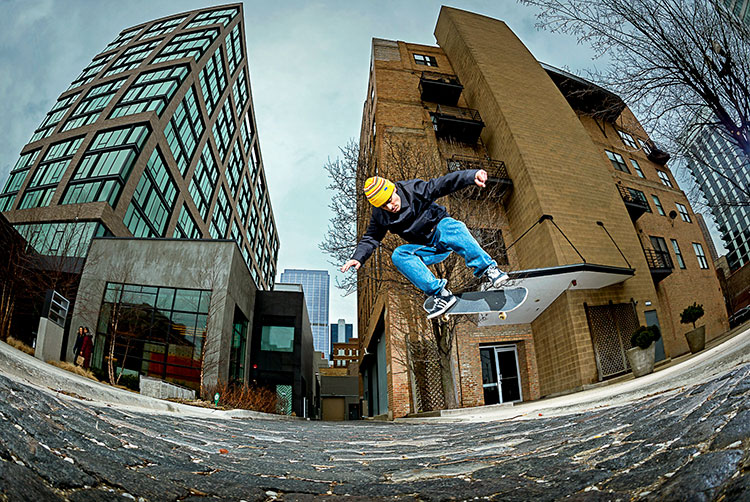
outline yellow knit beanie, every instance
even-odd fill
[[[378,176],[367,178],[364,187],[364,192],[369,202],[375,207],[379,207],[386,204],[395,190],[395,184],[384,178]]]

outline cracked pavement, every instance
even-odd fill
[[[271,500],[300,501],[317,499],[376,500],[572,500],[576,501],[653,500],[750,500],[750,364],[746,363],[705,382],[657,394],[628,404],[551,417],[508,418],[480,423],[460,420],[411,420],[395,422],[325,422],[214,417],[137,409],[79,399],[0,375],[0,500],[143,501]]]

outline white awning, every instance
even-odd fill
[[[479,314],[478,326],[488,326],[531,323],[543,312],[566,290],[599,289],[623,282],[634,275],[635,269],[583,263],[578,264],[510,272],[511,287],[526,287],[529,292],[527,299],[522,306],[508,314],[506,320],[500,320],[497,313]]]

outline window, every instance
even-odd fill
[[[690,223],[692,222],[689,214],[688,211],[687,207],[679,203],[676,203],[676,206],[680,215],[682,220],[686,222]]]
[[[188,72],[188,66],[178,66],[141,74],[127,90],[112,112],[110,118],[121,117],[147,111],[154,111],[158,116],[164,110],[176,91],[182,83]]]
[[[209,60],[199,74],[199,78],[201,89],[208,114],[210,117],[214,110],[218,105],[219,100],[227,84],[226,76],[224,71],[223,58],[220,47]]]
[[[116,56],[117,52],[113,52],[103,56],[96,56],[92,61],[71,84],[68,89],[72,89],[91,82],[100,71]]]
[[[111,235],[101,223],[92,221],[88,222],[52,223],[18,224],[13,226],[39,254],[51,256],[68,256],[83,257],[87,255],[91,239],[95,236]]]
[[[644,174],[641,169],[638,163],[635,159],[629,158],[630,162],[639,177],[644,178],[645,178]]]
[[[665,172],[657,169],[657,173],[660,179],[664,185],[673,188],[673,185],[670,179],[668,174]]]
[[[67,169],[73,157],[78,150],[83,140],[83,136],[52,145],[47,151],[44,157],[35,171],[25,191],[18,208],[23,209],[35,207],[44,207],[49,205],[58,183]]]
[[[230,218],[231,218],[231,207],[225,190],[222,186],[219,192],[214,209],[211,222],[210,231],[212,238],[217,239],[221,239],[226,238],[227,230]]]
[[[638,143],[640,144],[641,148],[646,155],[648,155],[651,153],[651,149],[648,143],[648,142],[645,141],[639,138],[637,138]]]
[[[47,115],[42,123],[32,136],[29,142],[33,142],[47,137],[52,134],[56,126],[62,119],[79,96],[79,92],[59,99]]]
[[[207,142],[199,159],[190,183],[189,191],[197,207],[203,221],[207,221],[208,210],[218,181],[218,169],[208,142]]]
[[[161,38],[150,42],[143,43],[126,49],[110,67],[104,75],[106,77],[133,69],[139,66],[161,42]]]
[[[185,58],[192,58],[197,62],[202,57],[204,52],[219,35],[219,31],[215,29],[210,29],[177,35],[173,38],[167,44],[151,62],[152,64],[167,61]]]
[[[14,167],[11,171],[8,179],[0,197],[0,212],[9,211],[14,202],[15,198],[32,166],[35,162],[41,149],[38,149],[33,151],[22,154]]]
[[[183,203],[174,232],[173,237],[177,238],[196,239],[201,239],[201,232],[192,216],[191,216],[186,204]]]
[[[232,339],[230,349],[229,376],[230,382],[242,382],[244,378],[245,359],[248,329],[248,320],[235,305]]]
[[[230,98],[228,95],[226,100],[218,115],[212,130],[215,142],[218,150],[219,156],[222,162],[226,159],[226,155],[229,149],[229,142],[234,134],[236,125],[235,124],[230,102]]]
[[[205,129],[199,110],[194,90],[190,86],[184,98],[179,104],[165,129],[165,137],[181,174],[185,176],[194,154],[198,143]]]
[[[665,216],[665,213],[661,203],[658,197],[657,196],[652,194],[652,199],[654,203],[657,208],[658,213],[663,216]]]
[[[607,156],[615,169],[623,172],[630,173],[624,161],[623,157],[619,154],[606,150],[605,151]]]
[[[232,238],[237,244],[239,249],[243,249],[244,241],[243,236],[239,226],[235,220],[232,220],[231,233]]]
[[[192,28],[194,27],[220,23],[225,27],[239,12],[237,8],[233,8],[231,9],[217,10],[199,13],[185,28]]]
[[[617,130],[617,131],[623,142],[626,146],[636,149],[638,149],[638,145],[634,139],[630,134],[620,130]]]
[[[93,123],[97,120],[103,110],[121,87],[125,83],[126,79],[120,79],[103,84],[92,88],[84,98],[80,102],[63,127],[61,131],[66,131]]]
[[[242,172],[244,168],[244,162],[240,150],[240,142],[236,141],[228,162],[225,174],[230,188],[231,198],[235,199],[237,194],[237,190],[239,186],[240,178]]]
[[[242,46],[241,41],[242,39],[240,31],[240,24],[238,23],[225,40],[229,70],[229,74],[233,75],[236,69],[239,65],[242,59]]]
[[[709,268],[705,253],[701,244],[699,243],[692,243],[693,248],[697,258],[699,265],[700,269],[707,269]]]
[[[118,48],[124,45],[130,41],[137,33],[141,31],[142,27],[134,27],[124,31],[112,42],[101,52],[107,52],[114,49]]]
[[[140,38],[142,40],[173,31],[187,16],[182,16],[175,18],[166,20],[158,22],[152,25]]]
[[[677,240],[673,239],[671,239],[673,250],[677,259],[678,265],[680,269],[684,269],[686,268],[684,260],[680,249]]]
[[[107,282],[97,325],[97,335],[112,341],[110,315],[119,310],[118,335],[114,340],[115,357],[125,365],[124,374],[140,374],[178,383],[196,389],[200,386],[201,363],[207,328],[207,320],[212,291],[181,289],[156,286]],[[103,352],[92,361],[92,366],[99,367],[103,362]]]
[[[249,110],[248,113],[244,115],[244,118],[241,122],[240,130],[242,143],[243,143],[244,150],[249,156],[251,151],[250,148],[252,141],[254,132],[252,120]]]
[[[262,326],[261,345],[261,351],[289,352],[293,352],[294,346],[294,326],[270,326],[264,325]]]
[[[248,88],[244,70],[239,75],[237,80],[233,86],[233,94],[238,115],[241,115],[242,112],[248,99]]]
[[[95,136],[73,174],[70,180],[61,204],[70,204],[100,201],[107,201],[114,209],[121,190],[128,178],[135,161],[150,133],[147,125],[134,125],[128,127],[100,132]]]
[[[648,203],[645,195],[642,191],[628,187],[627,189],[630,196],[633,201],[642,203],[645,205],[648,212],[652,212]]]
[[[134,194],[123,221],[132,234],[137,237],[164,237],[177,194],[177,188],[157,147],[153,152],[135,190]]]
[[[417,54],[413,54],[414,60],[416,64],[426,66],[437,67],[438,65],[435,57],[427,55]]]

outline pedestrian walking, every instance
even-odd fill
[[[73,348],[73,361],[76,366],[83,366],[83,359],[80,354],[83,341],[84,337],[84,327],[80,325],[77,331],[77,336],[76,341]],[[81,358],[79,362],[79,357]]]
[[[82,365],[85,369],[89,369],[90,365],[90,361],[93,350],[93,337],[89,331],[88,327],[84,327],[84,335],[81,346],[81,350],[80,350],[82,358],[83,358]]]

